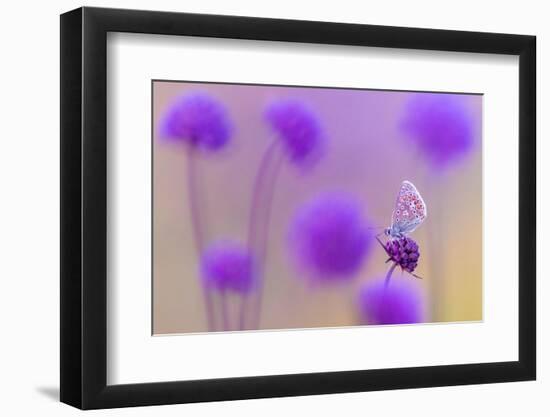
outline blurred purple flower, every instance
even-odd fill
[[[201,264],[201,275],[207,287],[216,289],[220,291],[231,291],[243,294],[249,293],[255,286],[257,280],[255,263],[253,257],[245,247],[239,243],[230,241],[218,241],[207,248],[202,255]]]
[[[321,155],[323,144],[323,135],[319,119],[307,106],[300,102],[295,100],[278,100],[270,104],[265,111],[265,116],[272,128],[283,142],[286,151],[291,161],[298,164],[302,164],[315,163]]]
[[[415,95],[408,101],[401,127],[408,137],[424,155],[428,160],[433,168],[443,169],[460,160],[468,154],[474,147],[474,132],[473,121],[466,109],[463,96],[458,95],[431,93],[420,93]]]
[[[384,279],[377,279],[367,283],[361,288],[359,296],[359,305],[362,322],[366,324],[399,324],[418,323],[424,321],[423,295],[416,281],[405,279],[395,279],[387,287]]]
[[[291,247],[298,263],[308,271],[311,277],[321,281],[331,281],[351,278],[358,272],[365,258],[369,254],[372,241],[372,235],[368,228],[370,224],[364,217],[360,203],[351,196],[338,193],[322,194],[304,204],[298,211],[291,226],[289,235]]]
[[[412,239],[407,236],[396,239],[388,240],[385,245],[386,251],[391,260],[400,266],[404,270],[412,274],[417,266],[420,255],[418,244]]]
[[[163,139],[176,142],[187,143],[192,146],[211,151],[219,150],[227,144],[230,139],[232,131],[232,126],[225,108],[220,102],[205,93],[197,92],[181,96],[174,101],[165,113],[161,123],[160,134]]]

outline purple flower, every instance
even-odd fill
[[[408,137],[423,154],[434,168],[446,168],[452,163],[460,160],[468,154],[474,147],[474,129],[472,119],[468,113],[462,96],[458,95],[430,93],[420,93],[413,96],[406,105],[406,110],[401,127]]]
[[[364,324],[399,324],[418,323],[424,321],[424,316],[423,295],[416,281],[409,279],[395,279],[387,287],[384,279],[377,279],[367,283],[361,288],[359,296],[359,304],[361,319]]]
[[[165,113],[161,123],[160,134],[163,139],[178,142],[187,143],[191,146],[213,151],[219,150],[227,144],[231,137],[232,127],[225,108],[219,101],[204,93],[198,92],[184,95],[175,100]]]
[[[299,265],[308,271],[311,277],[315,278],[319,281],[330,281],[351,278],[358,272],[371,247],[372,235],[368,229],[370,224],[363,216],[363,211],[359,202],[347,194],[332,193],[321,195],[304,204],[298,211],[291,226],[289,236],[292,250]]]
[[[412,239],[408,237],[400,237],[402,238],[388,240],[385,245],[385,249],[391,261],[395,262],[397,264],[404,270],[412,274],[417,266],[420,255],[418,244]]]
[[[301,102],[293,100],[280,100],[272,103],[268,106],[265,112],[265,116],[272,128],[283,142],[288,155],[291,161],[298,164],[314,163],[318,160],[321,154],[323,143],[323,135],[319,120],[313,112]]]
[[[244,246],[237,242],[225,241],[218,241],[206,249],[203,254],[201,260],[201,275],[207,287],[213,288],[222,291],[231,291],[243,294],[250,292],[255,286],[257,280],[255,263],[253,257]]]

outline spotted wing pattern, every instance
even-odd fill
[[[427,209],[423,199],[414,185],[408,181],[403,181],[397,198],[392,216],[392,229],[400,231],[402,233],[410,233],[416,229],[425,219],[427,216]]]

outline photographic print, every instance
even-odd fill
[[[152,230],[153,242],[153,335],[252,330],[302,329],[328,327],[482,321],[482,95],[463,92],[450,93],[154,80],[152,84],[153,214]]]

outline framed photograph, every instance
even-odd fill
[[[61,402],[85,409],[533,380],[536,374],[536,252],[535,37],[531,36],[241,17],[93,8],[81,8],[61,15]]]

